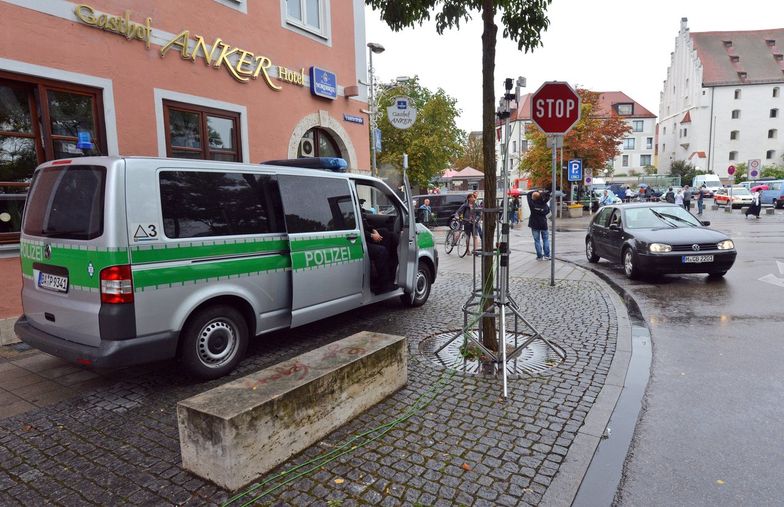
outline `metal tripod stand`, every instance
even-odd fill
[[[484,356],[490,359],[487,363],[493,367],[496,373],[500,366],[503,380],[503,397],[508,397],[507,376],[507,361],[509,357],[514,358],[535,341],[541,341],[563,360],[565,356],[564,352],[541,334],[521,313],[518,305],[509,292],[509,233],[510,229],[509,210],[509,194],[508,143],[506,143],[502,176],[503,208],[486,208],[481,211],[489,215],[494,219],[500,211],[500,231],[497,227],[494,244],[498,244],[498,249],[484,242],[480,253],[474,253],[473,268],[473,285],[471,295],[462,308],[464,317],[462,330],[455,335],[434,352],[437,354],[460,337],[463,338],[464,355],[470,344],[478,348]],[[496,283],[491,287],[482,271],[481,275],[481,284],[477,288],[477,259],[493,257]],[[483,343],[482,319],[493,318],[496,322],[497,335],[496,339],[497,351],[490,350]],[[511,79],[506,79],[507,92],[502,102],[506,101],[506,110],[498,113],[505,121],[505,139],[509,139],[509,104],[515,97],[511,92]],[[507,317],[510,312],[513,318],[513,349],[508,353]],[[526,337],[521,342],[520,336]],[[486,304],[489,300],[493,304]]]

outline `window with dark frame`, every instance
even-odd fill
[[[0,203],[0,243],[18,243],[22,216],[28,184],[36,167],[43,162],[60,158],[73,158],[107,154],[102,94],[100,89],[31,76],[26,76],[0,71],[0,192],[6,196]]]
[[[774,108],[770,110],[770,118],[777,118],[778,116],[778,109],[776,108]]]
[[[736,160],[737,156],[737,151],[733,151],[729,152],[729,160],[734,161],[732,160]]]
[[[766,153],[766,159],[769,160],[775,158],[775,150],[768,150]]]
[[[732,110],[731,114],[731,118],[734,119],[739,119],[740,117],[740,110],[735,109],[737,110]]]
[[[240,114],[235,112],[164,100],[164,126],[166,134],[167,157],[242,162],[240,138]]]

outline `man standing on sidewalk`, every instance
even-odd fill
[[[692,192],[688,184],[686,184],[685,186],[684,184],[683,197],[683,206],[687,211],[690,210],[690,204],[692,196]]]
[[[536,252],[537,260],[549,260],[550,256],[550,248],[547,221],[547,216],[551,211],[541,192],[535,191],[527,194],[527,198],[530,210],[530,215],[528,225],[532,230]]]

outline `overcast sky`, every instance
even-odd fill
[[[515,43],[501,39],[500,28],[496,59],[496,98],[501,93],[503,78],[522,76],[527,77],[527,87],[523,92],[532,93],[545,81],[559,80],[595,91],[621,91],[658,116],[659,98],[682,17],[687,17],[690,32],[770,29],[784,27],[784,0],[745,0],[737,3],[724,0],[660,0],[656,2],[641,2],[614,0],[554,0],[547,11],[551,26],[543,35],[543,46],[527,54],[517,50]],[[457,125],[465,131],[481,130],[481,17],[477,15],[459,30],[451,30],[438,37],[433,22],[397,33],[390,31],[377,13],[366,7],[366,35],[368,41],[381,43],[387,50],[373,57],[378,78],[384,82],[403,75],[419,75],[423,84],[431,89],[442,88],[457,101],[462,113]],[[777,45],[784,48],[784,40]]]

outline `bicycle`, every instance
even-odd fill
[[[455,247],[458,247],[457,254],[461,259],[466,256],[471,248],[471,236],[466,233],[462,225],[462,221],[453,217],[452,221],[458,220],[458,229],[451,229],[451,223],[449,232],[446,233],[446,238],[444,241],[444,251],[449,255]],[[465,248],[461,245],[465,239]]]
[[[466,234],[459,219],[453,217],[452,222],[457,221],[458,224],[457,229],[452,229],[450,223],[450,229],[447,233],[445,240],[445,253],[450,254],[456,245],[458,248],[458,254],[460,258],[464,257],[468,252],[471,238]],[[462,245],[465,238],[465,247],[463,250]]]

